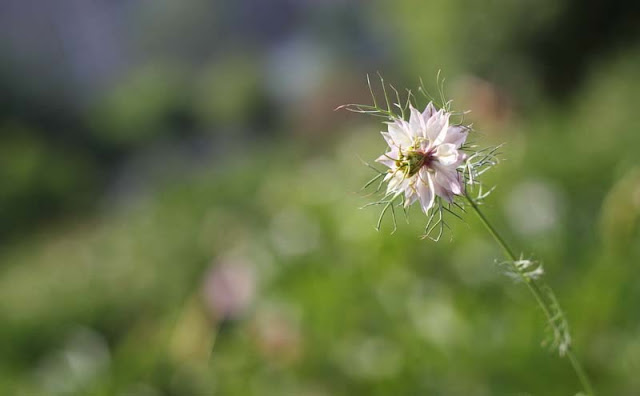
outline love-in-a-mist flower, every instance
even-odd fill
[[[397,102],[390,101],[384,80],[380,77],[385,106],[380,106],[368,77],[369,87],[373,101],[372,105],[351,104],[338,107],[354,112],[387,118],[388,131],[381,132],[389,147],[389,151],[375,160],[389,168],[384,172],[365,164],[377,171],[377,175],[365,184],[365,188],[378,181],[378,191],[387,181],[387,192],[381,200],[367,205],[384,205],[375,228],[379,229],[384,216],[390,209],[395,230],[396,222],[394,209],[401,201],[406,207],[418,201],[428,218],[424,236],[438,242],[448,224],[444,219],[445,212],[462,219],[456,212],[456,208],[462,212],[473,211],[492,237],[502,249],[507,261],[501,264],[507,274],[517,280],[525,283],[546,316],[548,326],[552,332],[551,345],[558,350],[561,356],[568,356],[586,395],[594,395],[593,388],[586,372],[572,349],[569,325],[554,293],[544,280],[544,270],[539,262],[525,258],[510,247],[482,212],[480,206],[493,189],[485,190],[478,177],[498,163],[498,146],[479,149],[465,144],[470,128],[463,125],[451,125],[448,107],[439,110],[430,102],[422,112],[414,108],[416,97],[408,89],[406,101],[401,100],[399,92],[390,84],[388,88],[396,94]],[[419,91],[427,98],[431,98],[421,84]],[[405,119],[406,108],[410,110],[409,119]],[[439,82],[441,96],[444,97],[442,86]],[[464,152],[471,148],[468,158]]]
[[[386,194],[399,195],[404,194],[406,208],[418,200],[423,211],[427,213],[434,204],[437,195],[448,202],[453,202],[454,196],[463,194],[463,177],[460,169],[466,159],[466,155],[461,149],[467,137],[469,128],[461,125],[450,125],[450,113],[443,109],[437,110],[431,101],[422,113],[410,105],[410,117],[409,121],[397,117],[388,123],[388,132],[382,132],[390,150],[375,160],[389,168],[384,180],[388,182]]]

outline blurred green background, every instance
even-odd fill
[[[539,345],[545,337],[543,317],[525,289],[501,275],[494,265],[501,253],[473,218],[453,223],[453,232],[437,244],[419,239],[426,218],[416,209],[394,235],[389,221],[376,233],[377,208],[357,209],[372,199],[357,191],[372,175],[359,159],[372,160],[386,148],[376,119],[332,110],[343,103],[369,101],[365,75],[380,71],[395,87],[417,88],[419,76],[433,90],[438,69],[446,76],[445,90],[457,110],[470,109],[477,141],[487,145],[505,142],[503,161],[484,181],[497,186],[485,209],[522,253],[541,260],[571,323],[576,349],[601,395],[640,395],[640,178],[638,105],[640,101],[640,12],[637,1],[394,1],[304,0],[82,1],[4,0],[0,6],[0,392],[4,395],[453,395],[573,395],[580,389],[568,362]]]

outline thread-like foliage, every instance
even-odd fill
[[[545,311],[547,322],[548,337],[543,340],[543,345],[548,347],[553,350],[557,350],[560,356],[564,356],[570,347],[572,342],[567,319],[552,289],[545,282],[543,278],[545,272],[541,263],[530,259],[526,259],[521,256],[520,260],[510,261],[505,261],[498,263],[498,266],[506,276],[517,282],[523,282],[533,286],[541,292],[540,296],[547,307]]]

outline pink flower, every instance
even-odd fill
[[[235,319],[241,316],[252,302],[255,294],[256,281],[253,270],[247,265],[241,262],[230,261],[221,263],[213,267],[207,274],[204,281],[203,295],[205,303],[215,318],[220,320],[229,319]]]
[[[459,169],[466,159],[465,153],[459,150],[467,138],[469,127],[449,124],[450,113],[443,110],[436,110],[435,106],[430,102],[422,113],[410,105],[410,118],[408,122],[402,119],[395,119],[388,123],[388,132],[381,132],[391,150],[381,156],[376,161],[390,168],[385,178],[388,183],[387,194],[399,195],[404,194],[406,207],[419,200],[422,209],[426,214],[434,203],[436,195],[451,203],[454,196],[463,194],[463,181]]]

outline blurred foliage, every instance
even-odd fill
[[[96,105],[96,114],[92,114],[90,119],[95,123],[94,128],[100,134],[100,138],[108,144],[121,145],[135,145],[147,142],[156,136],[165,134],[176,127],[175,119],[179,110],[187,105],[186,79],[182,77],[179,68],[164,66],[157,63],[132,72],[128,78],[122,81],[107,94],[105,99]]]
[[[566,13],[562,4],[493,2],[485,6],[457,1],[420,2],[405,0],[352,7],[335,1],[336,10],[345,7],[343,31],[380,40],[375,51],[363,45],[348,57],[336,30],[324,37],[310,37],[308,32],[280,46],[254,32],[218,45],[225,51],[205,55],[202,63],[162,59],[164,41],[180,55],[205,52],[216,23],[139,39],[155,57],[131,68],[93,100],[78,107],[78,116],[42,114],[32,108],[2,107],[0,150],[0,395],[323,395],[442,394],[446,395],[575,394],[579,389],[568,362],[539,347],[545,336],[542,316],[525,290],[500,274],[493,261],[501,255],[472,217],[454,224],[451,237],[437,244],[419,239],[425,218],[414,208],[395,234],[388,220],[382,232],[375,232],[376,208],[356,209],[372,199],[358,189],[371,175],[359,158],[372,160],[385,148],[376,121],[331,111],[347,101],[366,101],[364,52],[385,58],[369,60],[400,88],[413,88],[419,75],[431,86],[438,68],[445,69],[447,91],[457,109],[471,109],[478,144],[504,143],[504,162],[487,176],[486,183],[498,185],[485,208],[523,253],[542,261],[572,326],[576,348],[601,395],[638,394],[640,363],[640,290],[636,265],[640,260],[640,185],[637,149],[640,145],[635,109],[640,91],[640,52],[631,46],[589,64],[583,85],[565,101],[552,100],[540,88],[532,63],[520,52],[525,39]],[[149,26],[191,26],[186,21],[206,20],[206,1],[187,11],[167,1],[143,15]],[[335,16],[314,2],[297,20]],[[279,13],[272,31],[286,30],[287,13]],[[215,17],[227,30],[234,26],[230,18]],[[176,6],[185,16],[185,20],[171,18]],[[330,25],[329,19],[312,24],[317,30]],[[251,32],[252,24],[237,27]]]

